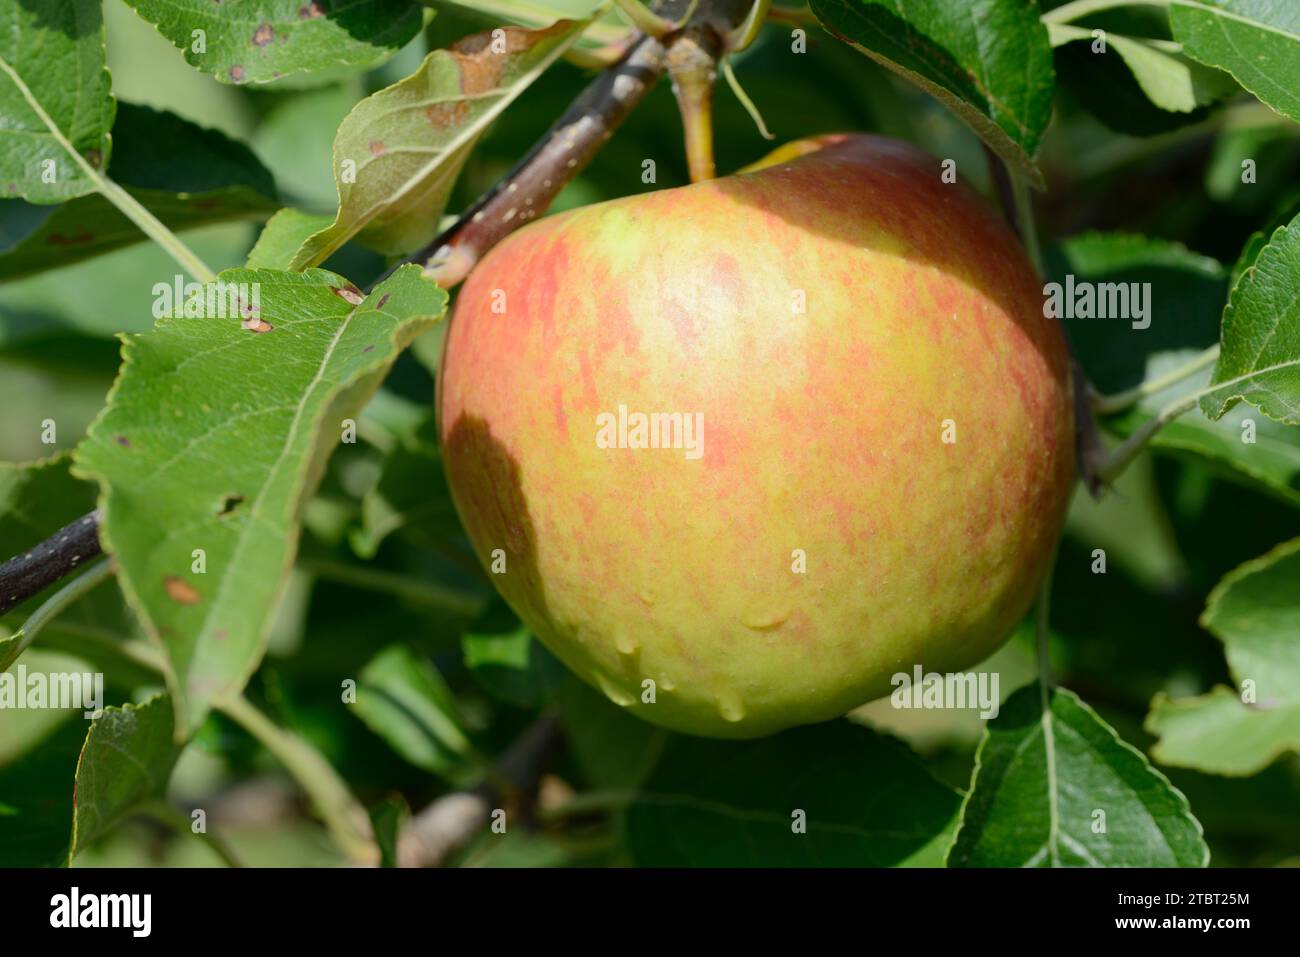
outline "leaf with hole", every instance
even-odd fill
[[[348,419],[356,417],[402,348],[443,314],[447,297],[413,265],[401,269],[366,296],[341,277],[320,269],[302,273],[230,269],[181,317],[159,319],[154,331],[125,339],[123,369],[104,410],[77,451],[77,473],[100,482],[103,544],[118,560],[120,586],[165,655],[167,680],[177,711],[176,734],[185,737],[200,723],[214,699],[239,692],[262,657],[272,613],[294,557],[303,507]]]

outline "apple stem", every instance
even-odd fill
[[[713,138],[713,98],[718,59],[721,53],[721,39],[710,27],[686,30],[671,40],[667,53],[666,63],[682,119],[690,178],[693,183],[715,178]]]

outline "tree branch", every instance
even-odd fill
[[[517,795],[526,798],[525,816],[537,789],[541,776],[564,736],[558,716],[548,714],[525,730],[501,758],[492,775],[473,789],[454,792],[437,799],[412,819],[398,840],[397,857],[400,867],[438,867],[488,825],[493,810],[506,798]]]
[[[93,511],[61,529],[48,539],[0,565],[0,614],[4,613],[70,573],[86,561],[101,554],[98,530],[99,512]]]
[[[489,249],[515,229],[544,213],[561,190],[592,160],[602,146],[665,72],[665,47],[657,40],[646,35],[634,42],[626,55],[591,82],[541,139],[496,185],[462,213],[457,221],[407,261],[424,264],[427,272],[444,288],[459,284]]]

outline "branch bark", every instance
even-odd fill
[[[87,561],[101,554],[102,550],[98,537],[99,512],[93,511],[61,529],[48,539],[0,565],[0,615],[69,574]]]
[[[496,765],[495,774],[473,789],[455,792],[437,799],[413,818],[399,838],[397,852],[398,864],[402,867],[438,867],[486,827],[495,808],[508,798],[521,798],[520,806],[526,823],[543,772],[560,745],[564,733],[558,716],[547,715],[528,728],[511,746]]]
[[[515,229],[543,213],[562,189],[584,168],[664,72],[665,48],[657,39],[644,36],[634,42],[626,55],[591,82],[532,149],[489,191],[461,214],[457,221],[407,261],[424,264],[426,271],[445,289],[459,283],[490,248]]]

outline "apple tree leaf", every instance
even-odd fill
[[[1223,315],[1220,355],[1211,384],[1224,386],[1201,399],[1200,408],[1209,417],[1216,420],[1243,398],[1273,420],[1292,425],[1300,424],[1300,215],[1277,230],[1257,255],[1252,266],[1244,270],[1232,290]]]
[[[963,806],[961,823],[948,857],[949,866],[995,867],[1000,866],[1205,866],[1210,858],[1200,825],[1191,813],[1186,798],[1075,694],[1057,687],[1045,695],[1039,682],[1014,693],[988,725],[978,750],[971,786]]]
[[[120,707],[108,707],[92,721],[76,769],[73,818],[69,862],[82,850],[143,804],[164,797],[168,782],[181,750],[173,735],[173,709],[166,695],[158,694],[139,705],[128,703]]]
[[[1239,684],[1248,680],[1252,682],[1260,706],[1270,706],[1287,701],[1300,703],[1300,543],[1300,538],[1281,545],[1265,555],[1242,565],[1224,577],[1208,598],[1200,623],[1223,642],[1231,673]]]
[[[538,707],[547,702],[564,682],[567,674],[564,668],[515,616],[498,604],[460,636],[465,664],[479,683],[496,698],[524,708]]]
[[[378,481],[362,498],[362,526],[350,537],[353,548],[363,558],[372,558],[382,543],[392,534],[399,533],[407,540],[426,548],[435,549],[452,540],[464,540],[464,535],[446,480],[439,448],[435,416],[430,413],[413,429],[399,436],[397,444],[385,458]]]
[[[1186,54],[1201,62],[1228,72],[1244,87],[1279,114],[1300,122],[1300,4],[1275,0],[1173,0],[1169,9],[1170,24],[1174,39],[1181,44]]]
[[[277,208],[275,183],[270,174],[247,147],[214,130],[205,129],[172,114],[120,102],[112,133],[114,148],[109,175],[174,232],[219,222],[266,218]],[[144,233],[103,196],[94,194],[73,199],[56,208],[35,206],[19,199],[0,201],[0,280],[18,277],[80,261],[146,239]],[[162,142],[168,143],[165,159],[156,146]]]
[[[1155,107],[1170,112],[1187,113],[1214,102],[1237,88],[1230,78],[1221,72],[1204,66],[1182,55],[1178,44],[1161,40],[1126,36],[1112,32],[1106,32],[1106,52],[1093,55],[1100,57],[1117,54],[1121,58],[1142,91]],[[1095,43],[1091,30],[1069,24],[1049,23],[1048,28],[1052,46],[1056,47],[1077,41]]]
[[[1188,698],[1174,699],[1163,693],[1156,695],[1145,723],[1145,730],[1159,738],[1152,750],[1152,756],[1163,765],[1190,768],[1212,774],[1237,777],[1257,774],[1286,752],[1300,752],[1300,702],[1294,701],[1267,708],[1248,706],[1232,688],[1218,686],[1207,694]]]
[[[377,654],[365,667],[359,676],[353,710],[366,725],[411,764],[436,774],[456,776],[474,765],[474,749],[464,729],[454,695],[432,663],[402,644],[394,644]]]
[[[1230,672],[1239,690],[1219,686],[1206,695],[1176,700],[1160,694],[1153,702],[1145,728],[1160,737],[1152,753],[1161,763],[1225,775],[1255,774],[1287,751],[1300,751],[1300,614],[1300,543],[1299,539],[1284,543],[1258,559],[1247,562],[1226,575],[1210,595],[1200,623],[1223,642]]]
[[[409,42],[423,25],[422,6],[409,0],[230,0],[222,4],[206,0],[126,0],[135,11],[184,53],[187,63],[223,82],[265,84],[293,74],[344,67],[369,68],[384,62]],[[201,47],[195,31],[201,31]]]
[[[446,296],[414,266],[401,268],[364,298],[349,282],[329,272],[227,271],[195,301],[191,316],[160,319],[153,332],[125,337],[123,368],[105,409],[77,451],[77,474],[99,481],[103,545],[117,558],[119,585],[165,656],[165,672],[176,710],[176,734],[180,739],[194,731],[215,698],[239,692],[262,657],[270,623],[296,550],[301,510],[342,432],[344,421],[356,416],[402,348],[444,313]],[[238,312],[221,290],[240,290]]]
[[[0,742],[17,731],[31,733],[36,730],[22,726],[29,717],[57,714],[60,720],[25,741],[31,746],[16,754],[0,753],[0,843],[5,867],[55,867],[67,864],[73,813],[73,794],[77,760],[87,734],[87,723],[78,712],[0,710]],[[49,673],[57,668],[62,669],[70,659],[51,656],[51,667],[33,660],[28,667]],[[24,660],[39,658],[34,649],[24,654]]]
[[[818,20],[831,32],[876,61],[926,90],[955,112],[993,150],[1040,189],[1045,183],[1034,158],[1051,115],[1055,78],[1047,28],[1040,22],[1038,4],[1032,0],[935,0],[922,4],[910,4],[900,0],[812,0],[811,7]]]
[[[68,151],[72,149],[91,166],[102,169],[109,160],[115,106],[105,63],[104,30],[100,0],[0,0],[0,116],[4,116],[4,135],[0,140],[0,196],[42,204],[55,203],[95,191],[96,185]]]
[[[299,249],[310,236],[330,226],[334,220],[333,215],[309,213],[295,208],[287,207],[278,211],[269,219],[248,255],[246,266],[253,269],[288,269]]]
[[[292,270],[318,264],[353,237],[382,253],[396,255],[412,252],[433,238],[456,178],[470,150],[494,119],[573,43],[587,21],[560,21],[540,31],[509,27],[464,38],[449,49],[431,52],[414,74],[358,103],[339,128],[332,153],[340,206],[333,224],[306,238],[289,265]],[[268,225],[268,230],[291,227],[289,220]],[[518,211],[522,221],[531,215],[525,210]]]
[[[761,740],[732,742],[673,735],[650,778],[627,812],[628,845],[635,864],[648,866],[939,866],[961,801],[958,794],[930,776],[917,759],[897,741],[843,720],[790,730]]]

